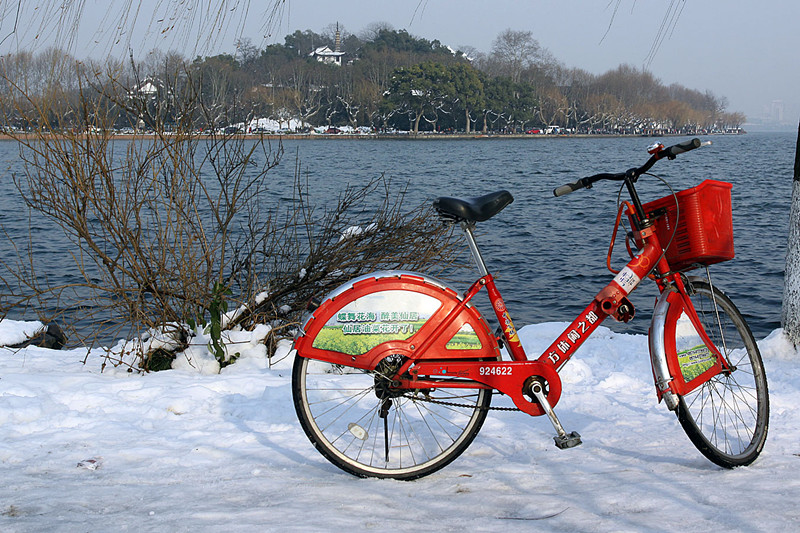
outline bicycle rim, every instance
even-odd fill
[[[725,357],[733,371],[716,375],[698,388],[680,398],[677,413],[680,423],[696,447],[709,459],[716,464],[729,468],[750,464],[758,457],[766,440],[769,412],[767,383],[761,357],[753,335],[737,308],[722,292],[705,282],[692,282],[691,287],[691,300],[709,337]]]
[[[403,391],[402,395],[380,398],[376,386],[382,377],[375,373],[297,356],[294,364],[292,386],[295,406],[299,420],[308,437],[322,455],[341,469],[361,477],[377,477],[410,480],[432,473],[450,463],[468,447],[481,428],[491,401],[491,391],[484,389],[442,389],[422,391]]]

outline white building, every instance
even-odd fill
[[[341,66],[342,62],[342,57],[346,54],[341,51],[341,38],[337,22],[337,28],[335,36],[335,44],[333,50],[328,46],[319,47],[309,54],[310,56],[315,58],[320,62]]]
[[[315,57],[317,61],[329,64],[333,64],[341,66],[342,62],[342,57],[346,53],[336,50],[332,50],[327,46],[318,48],[309,54],[311,57]]]

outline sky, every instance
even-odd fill
[[[127,56],[131,48],[139,56],[154,48],[175,49],[189,56],[233,52],[237,37],[249,38],[256,46],[283,41],[283,37],[297,29],[319,32],[336,23],[355,35],[374,22],[384,22],[417,36],[440,41],[455,48],[469,46],[488,53],[496,36],[505,29],[528,31],[563,64],[599,74],[623,64],[647,68],[665,84],[675,83],[728,98],[728,111],[741,111],[752,120],[768,118],[795,125],[800,115],[800,75],[794,51],[800,48],[800,35],[795,26],[800,17],[800,2],[785,0],[757,3],[738,0],[671,0],[667,2],[624,0],[521,1],[517,0],[346,0],[342,1],[304,0],[267,1],[225,0],[225,21],[220,23],[217,12],[191,10],[190,5],[207,6],[208,2],[177,0],[111,0],[72,0],[74,6],[80,7],[80,31],[71,33],[72,24],[44,25],[30,22],[60,3],[53,0],[23,2],[24,17],[17,17],[16,0],[0,0],[3,11],[1,52],[44,45],[57,36],[73,35],[74,54],[96,56],[109,53]],[[15,20],[28,20],[16,24],[17,31],[9,36]]]

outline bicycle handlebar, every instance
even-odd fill
[[[665,154],[659,156],[659,159],[663,157],[667,157],[671,159],[682,153],[695,149],[703,145],[703,144],[697,137],[688,141],[674,145],[659,152],[656,154]]]
[[[635,182],[638,177],[646,172],[659,160],[665,157],[671,160],[680,154],[711,143],[710,141],[703,143],[697,137],[688,141],[676,144],[667,148],[663,148],[654,152],[650,158],[645,164],[638,168],[634,168],[622,173],[604,173],[582,178],[572,183],[565,184],[554,189],[554,196],[559,197],[583,188],[591,188],[592,184],[598,181],[605,180],[612,180],[619,181],[629,177]]]
[[[556,197],[565,195],[577,190],[584,188],[591,188],[592,184],[601,180],[621,180],[625,178],[626,173],[611,174],[607,173],[603,173],[579,179],[575,182],[566,184],[556,188],[553,193]]]
[[[574,191],[589,186],[584,184],[582,179],[576,182],[563,185],[556,188],[553,192],[556,197],[562,196],[570,193]]]

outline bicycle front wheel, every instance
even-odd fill
[[[435,472],[450,463],[467,448],[479,431],[486,417],[491,399],[491,389],[451,389],[399,390],[388,387],[387,370],[381,370],[383,364],[388,368],[399,363],[388,358],[372,372],[297,356],[293,368],[292,386],[295,409],[303,429],[318,451],[337,467],[357,476],[411,480]]]
[[[768,391],[764,368],[756,342],[748,325],[734,304],[723,292],[703,281],[692,281],[687,287],[694,307],[708,336],[726,359],[731,371],[718,374],[696,389],[680,398],[677,413],[679,421],[689,438],[702,454],[717,465],[728,468],[747,465],[753,462],[761,452],[767,436],[769,410]]]

